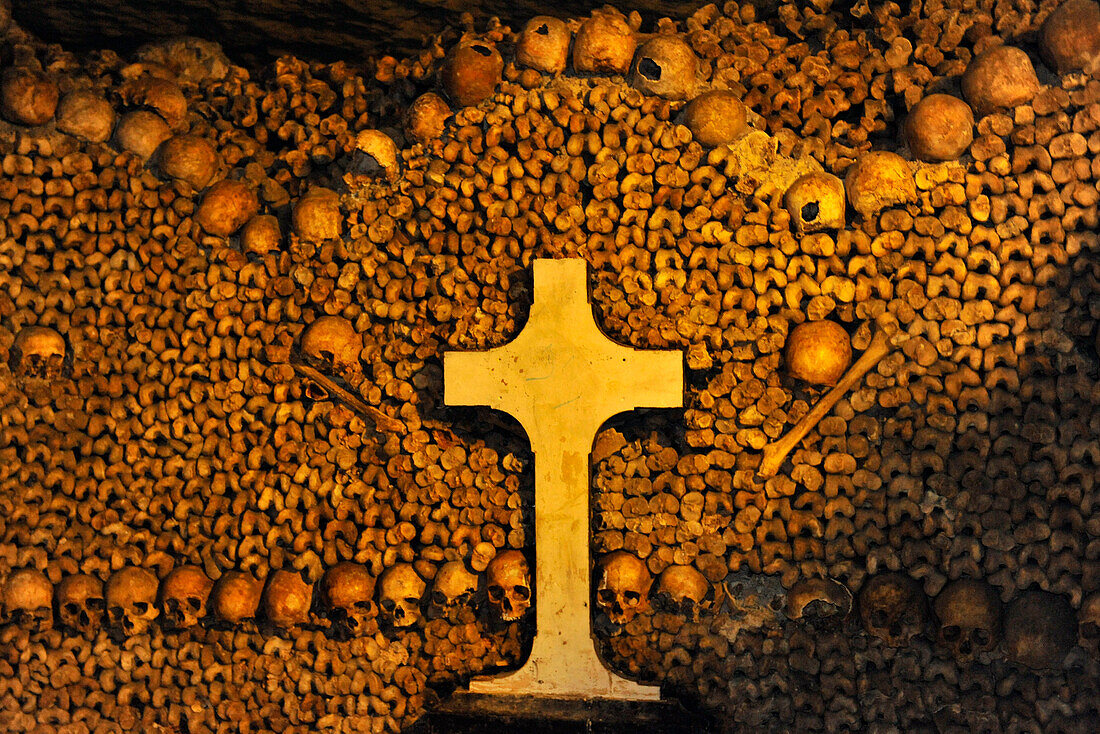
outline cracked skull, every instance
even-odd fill
[[[18,374],[24,377],[44,379],[54,379],[62,375],[66,354],[66,344],[63,336],[54,329],[43,326],[27,326],[20,331],[14,341],[12,351],[12,368]]]
[[[789,590],[786,601],[786,613],[789,618],[813,624],[818,624],[846,618],[851,610],[853,601],[851,592],[844,585],[833,579],[815,577],[798,580]]]
[[[518,620],[526,614],[531,605],[532,593],[528,561],[521,551],[513,549],[498,554],[490,561],[486,570],[487,593],[490,604],[495,613],[503,620],[508,622]]]
[[[714,605],[715,598],[710,583],[695,567],[686,565],[671,565],[658,576],[655,600],[657,607],[667,612],[683,615],[694,622],[702,612],[709,611]]]
[[[653,582],[652,577],[644,562],[628,552],[619,550],[604,556],[599,562],[600,580],[597,589],[597,604],[614,624],[623,625],[629,622],[640,612],[648,609],[648,595]]]
[[[993,650],[999,638],[1001,605],[996,591],[981,579],[962,578],[949,583],[935,599],[934,608],[939,624],[937,638],[941,645],[950,650],[958,661],[969,662],[979,653]]]
[[[333,315],[328,315],[315,319],[302,333],[300,339],[300,349],[303,356],[310,365],[324,372],[348,379],[361,376],[360,354],[363,348],[362,338],[348,319]]]
[[[337,564],[327,569],[321,580],[321,600],[325,614],[334,626],[351,635],[361,635],[367,633],[371,621],[377,616],[377,609],[373,602],[376,580],[362,564],[346,561]]]
[[[395,627],[408,627],[414,625],[422,619],[422,605],[427,585],[410,563],[399,563],[386,570],[379,579],[379,605],[386,620]]]
[[[156,603],[158,588],[158,578],[150,571],[141,567],[131,566],[115,572],[108,580],[106,587],[106,610],[109,624],[115,630],[127,636],[146,634],[158,614]]]
[[[869,579],[859,593],[860,614],[865,630],[891,647],[900,647],[908,644],[910,640],[925,629],[927,616],[927,602],[923,590],[915,580],[901,573],[883,573]]]
[[[57,599],[58,615],[61,625],[72,631],[89,637],[94,635],[101,627],[105,611],[104,587],[100,579],[86,574],[77,574],[64,577],[57,587]]]
[[[20,568],[12,571],[3,585],[2,596],[4,616],[7,621],[28,630],[45,631],[53,628],[53,587],[47,576],[42,572],[33,568]]]
[[[203,570],[195,566],[185,565],[174,569],[161,581],[158,602],[161,614],[160,623],[165,629],[184,629],[193,627],[206,616],[208,600],[212,589],[213,583]]]
[[[429,606],[429,616],[433,618],[445,617],[451,612],[459,608],[469,606],[478,587],[478,576],[468,571],[463,561],[455,560],[442,565],[434,578]]]

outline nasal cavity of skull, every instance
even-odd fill
[[[479,54],[485,57],[489,57],[492,52],[487,46],[476,44],[470,47]]]
[[[645,77],[653,81],[659,81],[662,74],[662,70],[659,64],[649,57],[644,57],[639,60],[638,71]]]
[[[802,219],[807,222],[811,222],[815,220],[819,213],[819,206],[818,202],[809,202],[802,207],[801,212]]]

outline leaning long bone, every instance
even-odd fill
[[[333,379],[311,366],[302,362],[292,361],[291,365],[299,374],[316,383],[353,410],[373,421],[378,429],[386,432],[402,434],[406,433],[406,427],[402,422],[387,415],[379,409],[370,405],[354,394],[340,385]]]
[[[839,400],[847,394],[858,381],[892,350],[893,346],[884,330],[879,329],[863,353],[831,390],[786,434],[764,448],[762,461],[755,476],[764,479],[775,475],[788,455],[823,418],[829,413]]]

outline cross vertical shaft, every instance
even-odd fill
[[[589,456],[595,432],[611,415],[641,407],[682,407],[683,395],[683,356],[681,351],[642,351],[611,342],[596,326],[588,299],[586,261],[575,259],[534,261],[534,299],[527,324],[512,342],[486,352],[450,352],[444,355],[444,400],[447,405],[483,405],[512,414],[525,428],[535,457],[535,561],[536,633],[531,654],[522,669],[497,678],[472,682],[471,692],[639,700],[659,698],[656,687],[640,685],[607,671],[596,655],[590,627],[589,500]]]

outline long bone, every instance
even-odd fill
[[[765,447],[763,451],[763,458],[757,473],[758,478],[766,478],[774,476],[788,455],[794,448],[832,409],[841,398],[845,396],[861,378],[892,350],[892,346],[884,330],[879,330],[863,353],[840,380],[788,433]]]

